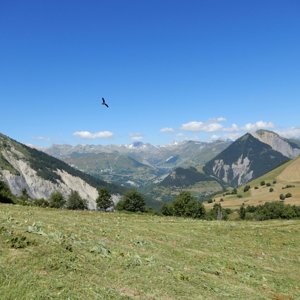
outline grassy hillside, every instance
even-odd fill
[[[220,194],[214,197],[216,203],[221,201],[223,207],[238,208],[243,202],[246,205],[257,205],[272,201],[279,201],[281,193],[285,195],[288,193],[292,194],[292,197],[286,198],[284,203],[300,206],[300,157],[296,159],[288,162],[258,178],[248,183],[251,187],[250,190],[245,193],[243,191],[245,186],[238,187],[236,195],[228,195]],[[214,203],[206,205],[211,207]],[[266,185],[260,185],[264,181]],[[269,190],[273,188],[273,192]]]
[[[299,259],[300,237],[300,221],[244,222],[212,222],[144,215],[90,212],[80,212],[7,205],[1,204],[0,209],[0,293],[2,300],[11,299],[300,299],[300,263]]]

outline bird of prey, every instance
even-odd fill
[[[105,101],[105,100],[102,96],[102,105],[104,105],[108,108],[109,107]]]

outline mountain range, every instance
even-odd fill
[[[43,151],[56,157],[77,168],[82,171],[107,181],[116,183],[124,186],[137,188],[162,181],[171,171],[178,167],[195,167],[204,164],[230,145],[233,142],[227,141],[215,141],[210,143],[194,141],[184,141],[184,142],[161,146],[156,146],[139,142],[128,145],[79,145],[75,146],[65,145],[55,145]]]
[[[167,201],[184,189],[190,191],[200,199],[227,188],[240,186],[266,173],[300,155],[299,140],[288,140],[271,131],[261,130],[252,133],[248,133],[233,142],[227,141],[215,141],[210,143],[190,141],[164,146],[155,146],[139,142],[129,145],[80,145],[76,146],[64,145],[54,145],[43,152],[20,143],[0,133],[0,180],[5,182],[14,194],[20,195],[25,188],[31,198],[48,198],[53,191],[60,191],[66,196],[73,190],[78,191],[81,196],[88,200],[89,208],[94,209],[97,196],[97,187],[107,187],[114,195],[121,194],[129,187],[135,187],[144,193],[150,201]]]

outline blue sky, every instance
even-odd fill
[[[0,82],[1,124],[0,131],[24,143],[47,147],[52,144],[126,144],[136,140],[158,144],[164,144],[187,139],[209,140],[219,138],[234,138],[246,132],[260,128],[271,129],[289,137],[300,137],[300,1],[296,0],[205,0],[105,0],[91,1],[61,0],[0,1]],[[110,108],[106,109],[100,103],[101,96],[106,98]]]

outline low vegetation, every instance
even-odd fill
[[[206,221],[187,218],[163,217],[146,214],[116,213],[65,210],[14,205],[0,204],[0,290],[1,300],[16,299],[259,299],[300,299],[299,251],[300,245],[300,220],[289,221],[241,222],[233,222]]]

